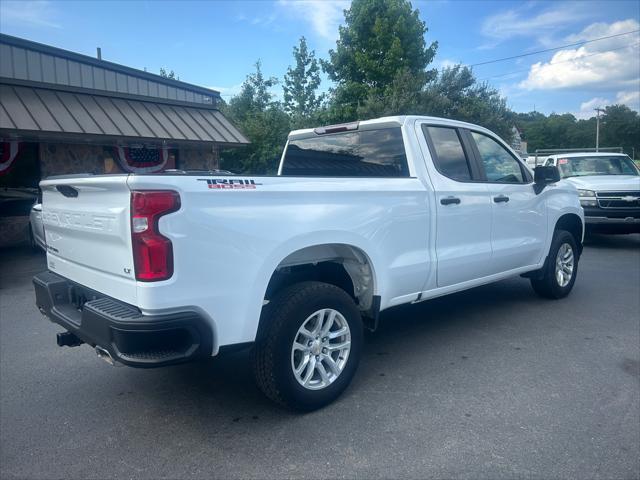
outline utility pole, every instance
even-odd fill
[[[599,150],[599,140],[600,120],[600,112],[604,112],[604,109],[603,109],[599,107],[594,109],[597,113],[596,139],[596,143],[595,148],[597,153]]]

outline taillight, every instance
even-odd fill
[[[171,241],[159,233],[158,224],[159,220],[162,216],[180,209],[180,198],[178,192],[166,190],[150,190],[146,191],[131,191],[131,225],[133,253],[136,279],[140,281],[156,281],[165,280],[171,277],[173,273],[173,251]]]

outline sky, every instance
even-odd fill
[[[146,1],[0,0],[0,32],[88,55],[96,56],[96,47],[101,47],[103,59],[156,73],[161,67],[174,70],[183,81],[215,89],[226,99],[235,94],[257,60],[261,59],[264,73],[282,79],[293,59],[292,48],[303,34],[319,58],[328,58],[328,51],[334,47],[349,0],[174,1],[166,0]],[[539,111],[546,114],[570,112],[580,118],[593,117],[595,108],[619,102],[640,111],[640,0],[587,0],[579,2],[542,1],[517,1],[414,0],[412,4],[428,27],[426,42],[437,41],[439,45],[433,66],[440,68],[459,63],[472,66],[477,79],[488,81],[506,97],[510,107],[517,112]],[[481,65],[476,64],[524,54],[518,58]],[[324,91],[332,84],[325,78],[322,85]],[[281,87],[276,87],[273,92],[281,98]]]

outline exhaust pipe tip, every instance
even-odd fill
[[[116,362],[115,361],[109,352],[109,351],[100,346],[96,346],[95,349],[96,353],[98,357],[99,358],[103,360],[112,366],[116,366]]]

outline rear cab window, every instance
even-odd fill
[[[291,139],[285,151],[280,174],[282,176],[390,177],[409,177],[409,172],[404,144],[400,127],[385,128],[318,135],[309,138]]]

